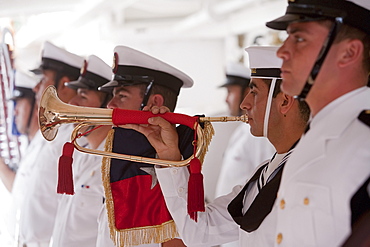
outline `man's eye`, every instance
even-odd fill
[[[295,37],[296,42],[303,42],[304,40],[304,38],[300,37]]]

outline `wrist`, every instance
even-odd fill
[[[180,161],[182,158],[180,151],[177,149],[175,150],[168,150],[165,152],[158,153],[158,157],[159,159],[175,161]]]

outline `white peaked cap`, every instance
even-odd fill
[[[84,61],[84,58],[72,53],[65,50],[47,41],[44,44],[42,52],[42,61],[40,67],[31,71],[37,74],[41,74],[43,69],[50,69],[62,72],[63,73],[72,75],[78,77],[79,73]]]
[[[42,54],[42,58],[49,58],[54,60],[59,61],[76,68],[80,69],[83,64],[84,58],[81,57],[77,55],[67,51],[47,41],[44,44],[44,46]]]
[[[16,100],[20,98],[28,97],[29,98],[34,99],[35,95],[33,91],[33,89],[37,83],[38,83],[40,78],[26,74],[26,73],[19,70],[16,70],[15,75],[15,85],[14,89],[12,93],[12,97],[8,100]]]
[[[87,72],[89,72],[97,75],[108,80],[111,80],[112,76],[112,68],[101,59],[98,57],[94,55],[92,55],[88,57],[87,64]]]
[[[87,59],[81,69],[79,80],[65,83],[66,86],[76,89],[79,88],[85,88],[97,90],[101,86],[105,84],[112,79],[112,68],[101,59],[94,55],[90,55]]]
[[[226,66],[226,75],[229,76],[241,77],[242,78],[250,79],[250,69],[248,68],[244,65],[240,63],[233,62],[229,62]]]
[[[279,47],[275,46],[251,46],[244,49],[248,54],[249,58],[249,62],[251,70],[251,77],[259,77],[276,78],[280,78],[280,70],[282,63],[282,59],[278,58],[276,53]]]
[[[20,70],[16,70],[15,75],[15,87],[20,87],[32,89],[35,87],[38,82],[39,82],[40,78],[36,76],[32,76]]]
[[[154,84],[160,85],[168,88],[174,91],[178,94],[181,87],[188,88],[193,87],[193,80],[186,74],[172,66],[158,59],[139,51],[126,46],[116,46],[114,50],[114,60],[113,69],[114,77],[112,81],[101,87],[101,90],[106,90],[113,87],[137,84],[142,82],[139,77],[144,77],[152,79]]]
[[[370,1],[368,0],[348,0],[349,2],[353,2],[355,4],[364,8],[368,10],[370,10]]]
[[[319,21],[324,19],[333,20],[339,18],[343,23],[359,29],[370,35],[370,0],[288,0],[288,6],[284,15],[266,23],[266,26],[273,29],[282,30],[286,30],[286,29],[290,23],[297,22]]]
[[[250,81],[250,69],[240,63],[231,62],[227,63],[226,68],[225,75],[226,73],[226,79],[223,85],[219,86],[222,87],[226,87],[232,85],[238,85],[244,88],[248,86]]]

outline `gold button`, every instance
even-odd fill
[[[276,240],[277,244],[280,244],[282,241],[283,236],[282,235],[280,232],[277,236]]]
[[[307,197],[303,199],[305,200],[303,201],[304,205],[309,205],[309,199]]]
[[[280,208],[283,209],[285,208],[285,201],[283,198],[280,202]]]

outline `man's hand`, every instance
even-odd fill
[[[170,123],[164,119],[158,116],[148,119],[148,124],[144,125],[130,124],[119,126],[124,128],[133,129],[145,135],[150,143],[155,149],[159,158],[166,160],[181,160],[181,155],[180,151],[178,147],[178,135],[175,127]],[[164,113],[169,112],[168,108],[163,106],[159,107],[155,106],[150,109],[146,106],[142,111],[146,111],[150,110],[154,114]]]

